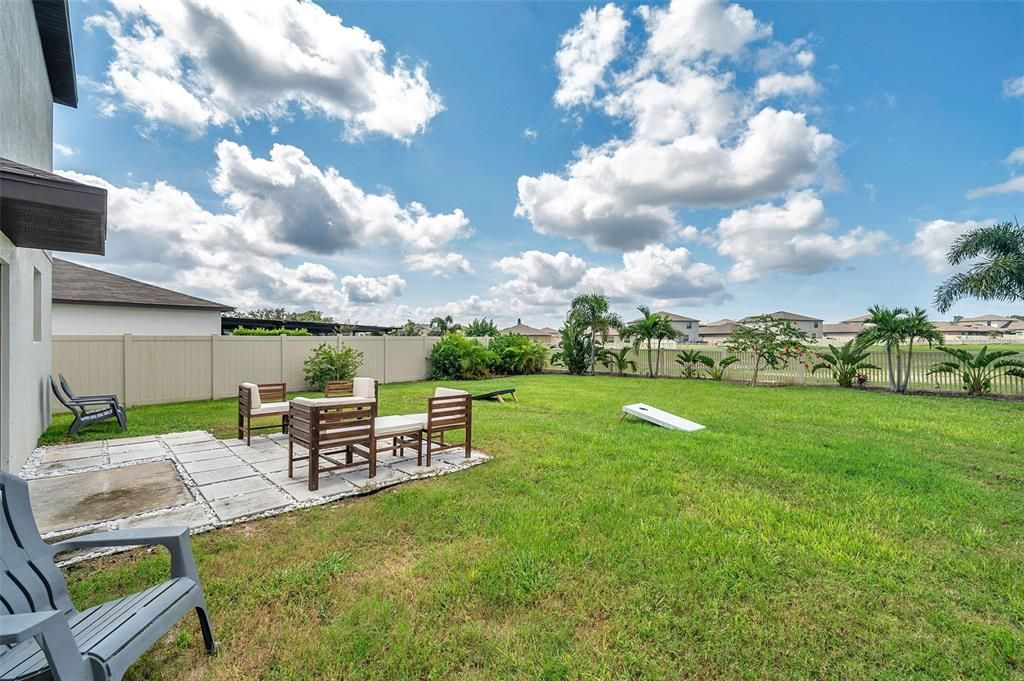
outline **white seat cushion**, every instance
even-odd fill
[[[251,409],[249,414],[256,416],[256,415],[287,414],[289,409],[289,402],[273,402],[264,404],[258,408]]]
[[[440,387],[437,387],[435,390],[434,397],[457,396],[464,395],[468,395],[469,393],[463,390]]]
[[[373,400],[365,397],[349,396],[344,397],[324,398],[317,398],[297,397],[292,400],[298,404],[308,406],[336,406],[348,404],[363,404],[372,402]]]
[[[375,399],[375,383],[374,379],[365,377],[355,377],[353,380],[353,396],[364,398]]]
[[[379,437],[385,437],[400,433],[405,433],[423,429],[426,425],[426,413],[419,414],[398,415],[379,417],[375,419],[375,434]]]
[[[253,409],[257,409],[262,406],[260,392],[257,384],[245,382],[241,384],[241,387],[248,388],[250,392],[250,407]]]

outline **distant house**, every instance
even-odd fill
[[[682,343],[695,343],[700,341],[699,332],[699,320],[689,317],[664,311],[656,312],[656,314],[668,320],[673,328],[678,334],[677,342]]]
[[[705,343],[718,345],[726,341],[735,329],[745,327],[745,325],[733,320],[723,319],[707,324],[701,324],[699,330],[699,340]]]
[[[858,334],[863,330],[863,323],[859,321],[848,321],[835,324],[823,324],[823,337],[825,341],[842,344],[855,339]]]
[[[783,320],[791,322],[794,326],[803,331],[812,339],[823,338],[823,321],[824,320],[786,311],[777,311],[760,316],[766,316],[776,320]],[[749,316],[739,321],[745,324],[751,324],[756,322],[757,316]]]
[[[959,323],[965,323],[978,325],[979,324],[999,329],[1005,329],[1012,324],[1019,321],[1014,318],[1010,317],[995,315],[985,315],[977,317],[960,319]]]
[[[857,324],[862,326],[871,316],[870,314],[866,314],[844,320],[843,320],[838,323],[842,324]]]
[[[549,346],[556,342],[558,337],[558,332],[549,328],[542,329],[529,326],[524,324],[518,319],[517,324],[500,330],[502,334],[517,334],[525,336],[528,338]]]
[[[199,298],[60,259],[54,257],[52,273],[52,334],[59,335],[217,335],[221,334],[221,313],[235,309],[227,305]]]

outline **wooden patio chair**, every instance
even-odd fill
[[[365,377],[356,377],[351,380],[326,381],[324,389],[324,398],[353,397],[376,400],[378,392],[378,383],[376,379]]]
[[[323,398],[313,399],[298,397],[291,401],[288,454],[289,461],[288,476],[293,478],[295,461],[308,461],[308,490],[314,491],[318,490],[320,473],[368,464],[368,478],[376,477],[376,436],[374,426],[376,414],[376,403],[368,398],[355,403],[348,398]],[[306,448],[306,456],[296,456],[295,445]],[[344,462],[339,461],[336,457],[342,454],[346,457]],[[321,460],[327,461],[330,465],[322,468]],[[355,461],[356,455],[366,461]]]
[[[75,435],[82,427],[103,421],[114,417],[123,431],[127,429],[127,417],[123,406],[110,400],[105,396],[86,396],[75,398],[63,394],[51,375],[50,380],[51,389],[60,403],[72,413],[74,419],[69,428],[68,435]]]
[[[428,409],[423,433],[426,450],[426,467],[432,466],[432,453],[463,447],[467,459],[471,454],[472,420],[472,397],[467,391],[438,387],[435,391],[435,396],[428,399]],[[449,431],[465,430],[465,441],[463,445],[444,443],[444,436]]]
[[[196,609],[207,653],[214,653],[217,648],[191,547],[188,527],[141,528],[84,535],[50,545],[43,543],[31,510],[27,484],[17,477],[0,471],[0,498],[4,518],[0,520],[0,633],[0,679],[53,679],[57,681],[120,680],[129,667],[191,609]],[[54,559],[56,554],[70,549],[161,544],[171,553],[171,579],[143,591],[78,612],[70,600],[66,582]]]
[[[252,427],[252,418],[275,416],[281,416],[281,433],[288,433],[289,405],[287,401],[287,387],[285,383],[260,384],[243,383],[239,385],[238,398],[237,439],[245,438],[247,446],[251,446],[251,432],[255,430],[274,429],[278,428],[278,424],[270,424]]]

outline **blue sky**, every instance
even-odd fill
[[[82,262],[239,306],[315,307],[352,321],[394,323],[439,314],[556,325],[575,291],[604,290],[623,314],[642,303],[707,320],[784,309],[836,320],[863,313],[871,303],[925,305],[945,275],[941,255],[952,239],[979,221],[1006,220],[1023,212],[1024,111],[1024,6],[1019,3],[797,3],[634,5],[471,3],[321,3],[322,10],[295,2],[209,4],[200,0],[110,4],[92,1],[71,4],[81,103],[77,110],[55,107],[55,168],[109,187],[111,199],[107,257]],[[964,301],[950,314],[1023,313],[1020,306]]]

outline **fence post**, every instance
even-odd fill
[[[388,361],[388,357],[387,334],[381,336],[382,340],[383,356],[383,383],[386,384],[388,383],[388,376],[387,369]]]
[[[130,354],[132,338],[132,334],[126,332],[123,336],[122,350],[123,352],[123,384],[124,404],[126,407],[132,404],[131,396],[129,395],[130,375],[131,368],[130,363]]]
[[[279,336],[280,340],[280,349],[279,378],[278,382],[285,383],[285,370],[286,352],[285,345],[287,336],[284,333]]]
[[[216,398],[216,378],[215,374],[216,370],[216,347],[217,339],[221,336],[217,335],[211,334],[210,353],[210,399],[213,400]]]

